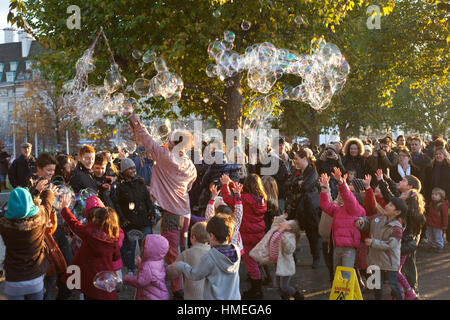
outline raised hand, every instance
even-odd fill
[[[386,174],[384,174],[384,178],[385,177],[388,179],[390,179],[390,169],[388,168],[386,168]]]
[[[61,198],[60,204],[61,208],[65,208],[68,207],[71,201],[71,196],[68,194],[63,194]]]
[[[42,180],[40,180],[37,184],[35,188],[40,192],[42,192],[48,183],[48,180],[44,179]]]
[[[344,180],[342,176],[342,174],[339,168],[335,167],[334,167],[332,172],[331,173],[331,174],[338,183],[339,184],[343,184]]]
[[[370,183],[372,178],[371,175],[367,174],[363,180],[363,181],[365,188],[365,189],[369,189],[370,187]]]
[[[220,181],[222,184],[223,185],[228,185],[230,181],[230,179],[228,175],[224,174],[223,174],[220,179]]]
[[[329,184],[330,178],[327,174],[323,173],[319,178],[319,183],[321,187],[328,188]]]
[[[375,174],[376,177],[378,181],[384,180],[383,179],[383,173],[381,169],[378,169]]]
[[[214,184],[210,186],[211,198],[211,200],[213,200],[218,196],[219,192],[217,189],[217,185]]]
[[[243,189],[243,185],[237,182],[235,182],[232,187],[232,190],[234,194],[241,194]]]

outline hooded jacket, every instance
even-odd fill
[[[235,252],[236,258],[234,262],[214,247],[209,250],[202,258],[199,264],[195,268],[186,263],[181,261],[177,262],[175,266],[176,270],[183,273],[185,277],[191,280],[198,280],[205,279],[204,292],[204,300],[240,300],[241,298],[239,286],[240,284],[239,273],[240,257],[240,251],[238,247],[234,245],[231,245]]]
[[[97,273],[101,271],[115,271],[114,261],[120,260],[120,255],[119,240],[111,238],[100,229],[98,225],[88,222],[85,226],[75,218],[68,208],[63,208],[61,214],[67,224],[70,228],[82,241],[80,247],[72,261],[72,265],[78,265],[81,271],[81,292],[87,297],[100,300],[117,300],[117,294],[115,290],[110,293],[99,289],[94,286],[93,281]],[[66,281],[70,274],[64,274],[62,281]]]
[[[243,210],[242,218],[239,230],[244,245],[249,246],[254,246],[264,237],[265,231],[265,224],[264,217],[267,210],[267,204],[263,198],[259,198],[249,193],[242,193],[241,195]],[[222,185],[221,190],[223,199],[228,206],[235,207],[239,200],[231,196],[228,185]]]
[[[322,210],[327,214],[333,218],[331,226],[333,239],[333,247],[349,247],[358,248],[360,244],[360,231],[355,227],[354,222],[355,219],[366,215],[364,208],[360,205],[354,195],[349,189],[348,185],[344,182],[342,185],[338,185],[339,192],[343,200],[344,204],[343,206],[339,206],[333,203],[330,203],[328,192],[320,192],[320,202]]]
[[[140,262],[138,265],[137,275],[123,275],[123,283],[137,288],[135,296],[135,300],[169,300],[169,294],[165,282],[166,274],[164,264],[164,258],[169,249],[169,244],[166,238],[155,234],[148,234],[145,239],[143,254]]]
[[[359,228],[362,230],[370,230],[373,240],[372,244],[369,248],[367,259],[367,265],[375,265],[379,266],[380,270],[391,271],[398,271],[400,264],[401,249],[402,229],[402,222],[398,219],[394,219],[389,221],[385,215],[380,213],[369,217],[361,217],[357,219],[363,219],[363,225]]]

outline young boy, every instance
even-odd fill
[[[181,261],[175,263],[171,268],[183,273],[186,278],[196,281],[207,278],[204,285],[204,292],[203,296],[205,300],[241,300],[239,288],[240,280],[239,281],[240,249],[235,245],[229,243],[233,234],[234,224],[234,217],[223,214],[217,214],[209,220],[206,229],[209,234],[211,248],[202,258],[199,264],[195,268],[186,263]]]
[[[96,154],[94,164],[92,169],[94,176],[94,180],[96,181],[98,190],[99,197],[105,205],[109,207],[114,208],[113,203],[111,197],[111,186],[110,182],[111,180],[107,178],[106,174],[106,170],[108,162],[106,155],[102,153]]]
[[[90,188],[97,193],[97,184],[93,177],[92,172],[92,168],[95,161],[95,149],[88,145],[83,145],[79,152],[77,165],[70,179],[70,184],[74,191],[77,195],[81,190]]]
[[[406,215],[407,207],[402,199],[394,197],[385,207],[382,215],[381,213],[367,217],[360,217],[355,220],[355,226],[361,230],[370,231],[371,236],[365,239],[365,243],[369,248],[367,259],[367,265],[377,265],[381,271],[382,278],[380,283],[382,284],[384,279],[388,280],[392,290],[393,294],[397,300],[403,300],[403,293],[397,279],[398,271],[400,264],[401,249],[402,229],[402,224],[400,219],[400,215]],[[374,294],[376,300],[381,300],[382,293],[381,289],[375,289]]]
[[[190,248],[182,252],[175,262],[182,261],[194,267],[198,265],[205,254],[210,250],[209,241],[209,235],[206,229],[207,223],[205,222],[197,222],[191,229],[190,241],[192,245]],[[184,285],[184,300],[203,300],[204,279],[197,281],[193,281],[185,278]],[[181,275],[181,272],[172,269],[170,273],[169,268],[168,273],[168,279],[173,279]]]

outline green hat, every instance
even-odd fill
[[[39,212],[39,207],[35,206],[31,195],[27,188],[22,188],[18,187],[11,191],[8,201],[8,210],[5,214],[5,217],[9,219],[16,219],[29,218],[35,215]]]

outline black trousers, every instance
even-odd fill
[[[418,295],[419,292],[418,285],[418,276],[416,262],[416,251],[415,251],[407,257],[403,266],[401,272],[406,278],[410,285]]]
[[[318,226],[305,224],[305,231],[309,244],[311,254],[314,260],[319,259],[320,259],[321,252],[322,248],[322,240],[318,232]]]
[[[334,277],[334,272],[333,259],[334,249],[332,241],[332,239],[330,243],[326,242],[322,242],[322,251],[325,262],[329,272],[330,277],[330,281],[333,281]]]

